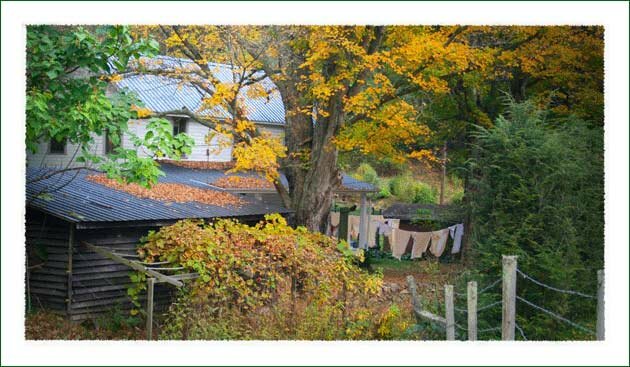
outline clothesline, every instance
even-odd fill
[[[462,223],[457,224],[436,231],[422,232],[418,232],[399,229],[400,219],[385,218],[381,215],[370,215],[368,223],[368,232],[367,237],[368,247],[372,248],[377,246],[377,233],[385,236],[388,240],[391,247],[392,256],[400,260],[403,254],[407,252],[408,245],[412,240],[411,259],[421,258],[428,249],[434,256],[439,257],[443,254],[449,237],[453,239],[452,254],[459,253],[461,248],[461,242],[464,232],[464,227]],[[348,224],[347,241],[350,242],[352,238],[357,238],[360,231],[360,216],[348,215]],[[330,218],[329,235],[337,235],[340,222],[340,214],[337,212],[331,212]]]

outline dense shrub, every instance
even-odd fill
[[[500,276],[501,254],[518,255],[518,268],[543,282],[564,289],[573,289],[590,294],[596,293],[596,270],[603,268],[603,221],[603,129],[590,127],[585,123],[575,119],[547,122],[544,114],[528,103],[510,105],[508,116],[499,118],[492,129],[480,129],[476,135],[477,144],[473,168],[472,195],[472,218],[475,231],[473,245],[476,272],[489,275],[488,282]],[[549,291],[519,277],[517,288],[518,295],[594,330],[596,316],[594,300]],[[587,339],[593,337],[553,319],[519,302],[517,309],[517,321],[530,339]],[[481,316],[489,324],[500,324],[501,316],[499,307],[495,312],[489,310]],[[495,288],[491,294],[500,300],[500,288]]]
[[[390,181],[390,189],[392,194],[397,197],[398,200],[409,203],[417,203],[428,204],[435,203],[437,198],[436,190],[429,185],[415,179],[408,173],[394,177]]]
[[[180,294],[177,302],[172,306],[160,334],[162,339],[367,339],[391,337],[408,324],[399,319],[393,327],[391,315],[387,316],[381,308],[367,306],[381,290],[381,274],[369,274],[357,267],[362,255],[355,256],[344,243],[338,243],[331,237],[309,232],[303,227],[292,229],[280,215],[271,215],[253,227],[230,220],[220,220],[208,225],[192,221],[182,221],[149,234],[146,242],[139,251],[145,261],[166,261],[201,275]],[[388,335],[382,331],[392,329]]]
[[[392,195],[390,188],[389,180],[385,179],[379,179],[377,186],[379,190],[377,194],[376,195],[376,199],[385,199],[391,197]]]

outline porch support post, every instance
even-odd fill
[[[366,192],[361,194],[360,216],[359,239],[359,248],[367,249],[368,247],[369,216],[370,210]]]

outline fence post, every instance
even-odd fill
[[[455,340],[455,331],[454,308],[453,285],[448,285],[448,283],[445,287],[445,307],[446,329],[446,336],[447,340]]]
[[[604,308],[605,282],[605,274],[603,269],[597,271],[598,286],[597,295],[597,319],[596,328],[597,340],[605,340],[605,312]]]
[[[147,279],[147,293],[146,316],[146,332],[148,340],[152,340],[153,316],[154,290],[155,278],[151,277]]]
[[[502,340],[515,340],[515,322],[516,300],[516,280],[517,258],[516,256],[510,256],[502,255],[502,262],[503,274],[502,297]]]
[[[477,340],[477,281],[469,281],[467,288],[467,304],[468,326],[468,340],[473,341]]]
[[[422,320],[419,314],[422,308],[420,300],[417,293],[417,289],[414,277],[412,275],[408,275],[406,278],[407,281],[412,303],[413,311],[414,309],[414,314],[418,323]]]

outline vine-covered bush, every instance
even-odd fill
[[[391,337],[392,327],[396,330],[407,324],[401,321],[396,326],[390,326],[396,319],[377,308],[368,309],[369,300],[381,291],[382,277],[378,274],[368,274],[356,265],[363,255],[355,256],[344,242],[338,244],[333,238],[309,232],[303,227],[291,228],[280,215],[270,215],[253,227],[231,220],[219,220],[211,224],[204,224],[198,221],[185,220],[149,234],[138,252],[147,261],[166,261],[186,268],[186,272],[197,272],[200,276],[189,284],[181,293],[176,303],[172,305],[160,334],[162,339],[354,339]]]

